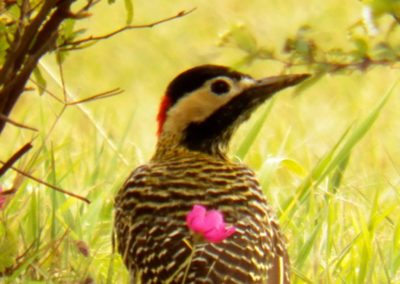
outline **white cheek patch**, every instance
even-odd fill
[[[231,95],[217,96],[211,93],[206,90],[199,90],[195,92],[187,95],[178,101],[177,104],[170,109],[167,114],[167,118],[163,127],[163,131],[170,132],[182,132],[186,126],[193,122],[199,122],[203,121],[218,109],[229,101],[233,96]]]

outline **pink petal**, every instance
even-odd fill
[[[186,218],[186,222],[188,227],[195,232],[200,233],[204,232],[204,224],[206,213],[206,209],[204,206],[198,205],[194,205],[191,211],[187,214]]]
[[[204,231],[204,219],[195,217],[192,221],[189,226],[190,229],[197,233],[203,233]]]
[[[236,227],[232,226],[230,227],[226,227],[225,230],[226,230],[225,233],[226,237],[228,237],[235,233],[236,229]]]
[[[223,241],[234,233],[236,229],[235,227],[230,227],[228,228],[222,228],[219,230],[211,230],[204,234],[204,237],[209,241],[213,243],[217,243]]]
[[[187,214],[186,219],[187,226],[193,231],[203,236],[204,238],[213,243],[217,243],[223,241],[234,233],[236,229],[235,227],[227,227],[224,221],[223,215],[220,211],[216,210],[212,210],[208,211],[204,206],[198,205],[194,205],[191,211]]]
[[[223,217],[222,213],[216,210],[211,210],[205,215],[204,226],[204,231],[207,231],[213,229],[223,228],[225,224],[224,225]]]

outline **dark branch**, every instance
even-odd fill
[[[22,147],[7,160],[0,169],[0,177],[10,168],[13,166],[16,161],[17,161],[26,153],[32,148],[32,144],[30,142],[28,143],[27,143]]]
[[[14,39],[6,57],[6,60],[0,72],[0,114],[8,117],[19,97],[23,91],[26,83],[41,57],[46,53],[54,48],[55,41],[57,37],[57,32],[62,22],[68,17],[69,13],[70,7],[75,0],[50,0],[43,1],[43,5],[35,18],[26,26],[24,26],[17,30]],[[0,132],[3,130],[7,121],[3,119],[0,122]],[[18,32],[23,32],[20,37]]]

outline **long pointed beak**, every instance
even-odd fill
[[[310,74],[291,74],[289,75],[283,75],[264,78],[256,81],[254,85],[250,86],[248,89],[243,92],[243,95],[250,96],[254,96],[258,98],[253,98],[257,101],[262,102],[266,100],[279,91],[285,88],[293,86],[298,84],[311,76]]]

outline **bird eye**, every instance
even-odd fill
[[[222,80],[217,80],[211,84],[211,91],[216,94],[219,95],[225,94],[225,93],[229,92],[230,88],[230,86],[226,81]]]

